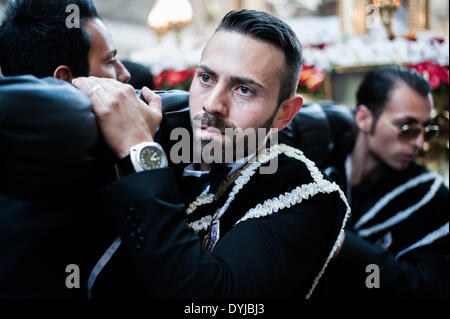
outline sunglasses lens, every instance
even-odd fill
[[[422,131],[420,128],[408,127],[409,128],[405,129],[400,133],[399,138],[403,140],[407,140],[416,138],[421,132]]]
[[[422,131],[422,129],[417,127],[409,127],[403,130],[402,130],[399,136],[400,139],[404,140],[415,139]],[[436,126],[431,126],[429,127],[425,127],[424,130],[424,138],[425,140],[429,140],[439,135],[439,128]]]
[[[424,131],[424,136],[425,140],[429,140],[439,135],[439,128],[437,127],[426,127]]]

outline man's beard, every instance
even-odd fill
[[[194,152],[200,152],[202,155],[202,162],[211,163],[231,163],[250,156],[257,152],[265,142],[276,114],[276,113],[258,128],[256,129],[251,128],[244,131],[231,122],[227,121],[223,117],[218,117],[208,113],[203,113],[195,116],[192,121],[192,125],[194,129]],[[197,131],[203,127],[215,129],[220,135],[216,138],[211,139],[200,136],[195,136]],[[220,152],[218,155],[216,152]]]

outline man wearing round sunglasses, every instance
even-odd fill
[[[431,116],[433,105],[430,84],[420,75],[414,71],[398,67],[385,67],[369,72],[358,90],[355,121],[358,131],[353,149],[341,167],[345,167],[344,187],[352,210],[352,217],[344,237],[342,247],[335,258],[322,291],[327,295],[351,297],[414,298],[439,298],[448,297],[448,237],[449,225],[448,208],[449,204],[448,189],[442,177],[414,162],[426,141],[439,133],[439,127],[433,125]]]

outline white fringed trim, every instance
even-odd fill
[[[444,237],[444,236],[448,235],[449,231],[449,222],[446,223],[446,224],[440,227],[440,228],[429,234],[422,239],[417,242],[409,247],[401,251],[397,254],[395,258],[397,259],[408,252],[416,248],[431,244],[432,243],[440,238]]]
[[[326,193],[339,192],[340,198],[343,200],[347,207],[345,216],[337,239],[321,270],[315,280],[305,299],[310,299],[311,296],[337,248],[341,243],[339,239],[344,232],[344,228],[349,217],[351,210],[346,199],[344,194],[339,187],[339,186],[334,183],[330,183],[329,181],[323,180],[320,185],[314,182],[309,184],[298,187],[291,192],[272,199],[266,200],[263,204],[259,204],[254,208],[250,209],[235,225],[247,220],[250,219],[263,217],[271,215],[285,208],[289,208],[297,204],[301,203],[304,198],[306,200],[320,193]]]
[[[415,187],[420,184],[425,183],[429,181],[438,177],[439,175],[432,173],[426,173],[412,179],[405,183],[399,186],[384,196],[370,209],[355,223],[354,227],[357,231],[363,224],[365,224],[376,216],[380,210],[384,208],[388,203],[401,194],[407,190]]]
[[[435,179],[429,190],[421,200],[412,206],[404,210],[399,212],[395,215],[380,224],[375,225],[366,229],[359,230],[358,233],[361,237],[367,237],[373,234],[388,228],[406,219],[410,216],[415,212],[428,203],[436,194],[444,180],[439,175],[432,173]]]
[[[255,218],[259,214],[268,215],[279,211],[284,208],[288,208],[319,193],[329,193],[338,191],[340,196],[347,208],[346,213],[337,238],[321,270],[314,280],[311,288],[306,296],[306,300],[310,298],[332,257],[340,243],[339,239],[343,232],[351,210],[344,194],[339,186],[324,179],[322,174],[312,161],[305,157],[302,151],[284,144],[280,144],[272,147],[264,153],[257,157],[256,161],[248,164],[241,170],[236,172],[234,176],[230,176],[219,189],[215,196],[207,195],[213,200],[219,198],[225,190],[232,182],[236,176],[240,175],[235,181],[235,185],[230,193],[226,203],[216,211],[214,217],[206,216],[199,220],[187,225],[197,231],[201,230],[208,229],[212,221],[218,220],[226,211],[238,192],[246,185],[259,167],[263,164],[268,162],[283,153],[287,156],[301,161],[305,164],[315,182],[308,184],[299,186],[290,193],[286,193],[281,195],[277,198],[266,200],[262,205],[248,211],[235,225],[250,218]],[[189,214],[193,212],[197,207],[206,204],[208,200],[196,198],[198,199],[189,206]]]
[[[213,194],[203,194],[199,196],[198,196],[194,202],[192,202],[186,210],[186,214],[189,215],[198,207],[204,205],[212,203],[214,201],[215,197]]]
[[[225,181],[219,188],[219,191],[215,195],[211,194],[202,194],[193,202],[189,206],[186,212],[189,216],[193,212],[200,206],[210,203],[215,199],[221,198],[220,197],[234,180],[235,185],[230,193],[226,202],[222,207],[217,210],[214,216],[214,221],[220,218],[228,208],[238,192],[249,182],[251,177],[255,174],[256,169],[260,167],[263,164],[278,156],[281,152],[278,148],[274,147],[268,150],[268,154],[263,153],[258,157],[256,161],[248,164],[242,169],[238,171],[228,178]],[[190,223],[189,226],[194,223]]]
[[[309,292],[306,297],[306,299],[310,299],[310,298],[316,287],[319,281],[323,275],[327,267],[335,252],[341,243],[340,239],[341,235],[346,231],[344,229],[351,212],[351,209],[344,194],[341,189],[338,189],[341,198],[344,202],[345,203],[347,208],[345,216],[338,236],[334,245],[331,251],[326,260],[324,265],[318,275],[315,279],[311,288]]]
[[[293,191],[280,195],[272,199],[265,200],[263,204],[259,204],[255,207],[249,210],[241,219],[237,221],[235,225],[246,220],[268,216],[281,210],[299,204],[304,200],[306,200],[320,193],[331,193],[339,190],[339,186],[326,180],[323,180],[318,183],[315,182],[296,187]]]
[[[269,150],[265,149],[258,157],[255,162],[250,162],[241,169],[230,175],[225,180],[221,185],[218,190],[215,194],[210,194],[210,193],[199,195],[194,202],[192,202],[186,210],[186,214],[189,215],[191,214],[200,206],[211,203],[216,199],[220,198],[225,192],[232,183],[234,182],[236,185],[232,190],[229,197],[230,202],[227,201],[228,205],[226,206],[228,207],[232,200],[230,200],[231,194],[233,194],[233,200],[235,195],[249,181],[251,176],[253,176],[257,168],[261,166],[264,163],[269,161],[279,155],[280,152],[277,149],[273,148]]]
[[[210,215],[202,217],[200,220],[199,220],[189,223],[188,226],[198,233],[198,232],[202,230],[206,230],[209,228],[212,221],[212,216]]]

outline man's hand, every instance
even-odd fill
[[[102,133],[106,141],[109,146],[119,158],[124,158],[129,154],[129,150],[132,146],[145,141],[153,141],[156,130],[162,119],[162,102],[161,98],[146,87],[142,88],[142,94],[148,105],[138,98],[133,87],[116,81],[111,79],[104,79],[93,77],[87,78],[78,78],[73,80],[73,84],[89,96],[93,104],[93,110],[95,114]]]

